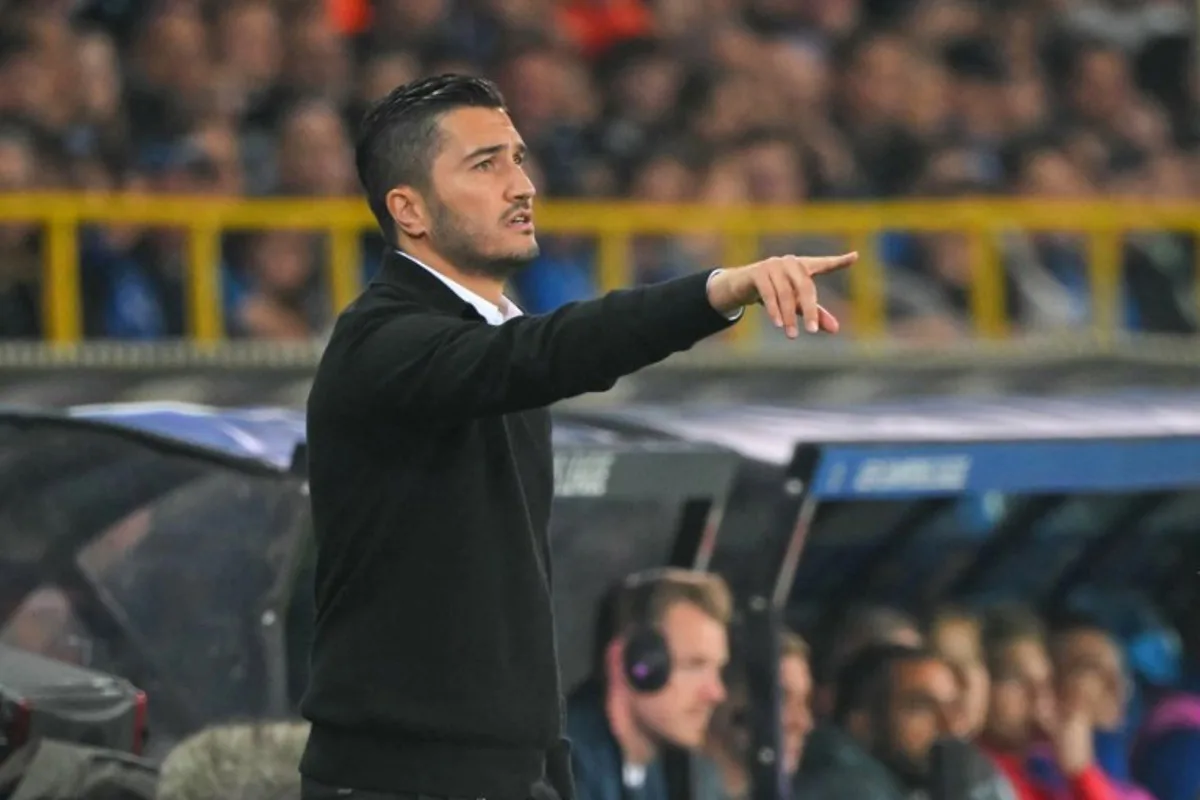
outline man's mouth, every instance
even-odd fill
[[[508,219],[508,226],[521,230],[529,230],[533,228],[532,216],[531,212],[519,212]]]

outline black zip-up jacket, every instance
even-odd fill
[[[404,256],[392,253],[365,292],[338,320],[316,374],[308,404],[308,459],[317,555],[315,635],[311,655],[311,678],[301,711],[314,724],[301,771],[318,782],[341,787],[499,800],[527,800],[532,784],[544,776],[569,798],[570,780],[562,734],[562,704],[551,603],[548,532],[554,481],[550,420],[544,407],[560,399],[611,388],[620,377],[663,359],[732,324],[708,304],[705,273],[566,306],[548,315],[519,317],[493,327],[438,278]]]

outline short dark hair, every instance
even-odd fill
[[[505,108],[504,100],[497,86],[487,79],[449,74],[420,79],[398,87],[373,105],[364,116],[356,144],[356,169],[370,207],[387,241],[396,245],[394,224],[386,205],[386,196],[395,186],[408,185],[428,191],[431,166],[439,147],[438,121],[447,112],[463,107]]]
[[[836,699],[834,711],[834,721],[842,725],[853,712],[881,710],[885,705],[890,693],[891,674],[895,667],[904,663],[939,660],[933,652],[926,649],[894,644],[873,644],[864,648],[852,657],[838,673],[836,683]]]
[[[842,668],[859,652],[865,647],[890,642],[897,632],[907,630],[920,631],[920,626],[915,618],[903,610],[883,605],[862,604],[851,607],[835,620],[836,627],[828,639],[819,667],[820,682],[825,683],[835,681]]]

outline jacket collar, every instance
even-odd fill
[[[427,265],[407,254],[388,248],[377,280],[399,287],[414,295],[434,308],[461,315],[471,319],[480,319],[497,326],[506,320],[521,314],[520,310],[508,300],[509,308],[504,310],[448,277],[437,272]]]

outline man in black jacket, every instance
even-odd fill
[[[812,276],[851,264],[856,255],[817,259],[786,257],[613,294],[538,317],[524,316],[502,295],[506,279],[538,254],[533,227],[533,188],[522,167],[526,150],[491,82],[447,75],[399,87],[367,113],[357,147],[357,171],[390,249],[379,275],[338,320],[314,380],[308,404],[309,474],[317,550],[315,627],[310,682],[301,710],[314,725],[302,764],[306,798],[410,798],[416,795],[521,800],[554,792],[569,799],[571,783],[553,625],[547,528],[553,491],[550,419],[544,407],[560,399],[610,388],[622,377],[731,326],[744,306],[761,301],[786,333],[837,331],[837,321],[818,305]]]

